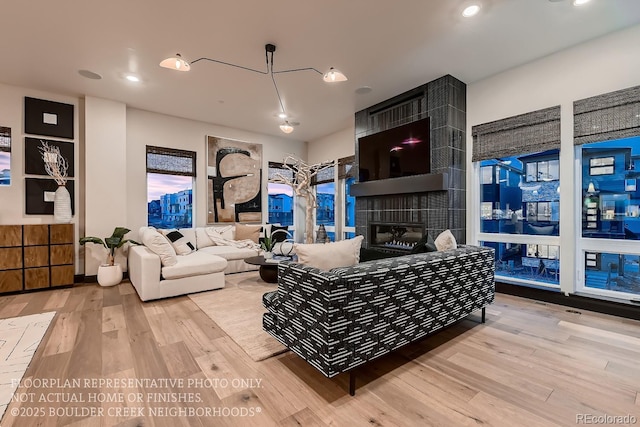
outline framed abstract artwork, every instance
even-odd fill
[[[37,178],[25,178],[25,214],[53,215],[54,209],[53,196],[59,185],[52,179]],[[74,191],[74,180],[68,180],[65,186],[69,192],[71,197],[71,206],[72,214],[75,214]]]
[[[25,97],[25,133],[30,134],[40,135],[72,139],[74,138],[74,105],[68,104],[34,98]]]
[[[68,164],[68,177],[74,177],[74,144],[71,142],[56,141],[36,138],[25,137],[25,174],[42,175],[48,176],[45,167],[40,148],[42,146],[41,141],[45,142],[50,146],[58,147],[60,150],[60,155],[65,158]]]
[[[11,129],[8,127],[4,127],[0,126],[0,186],[7,185],[11,185]]]
[[[262,222],[262,197],[261,193],[262,171],[262,145],[211,136],[207,136],[207,191],[208,195],[207,210],[207,223],[232,222]]]

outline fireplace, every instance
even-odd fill
[[[422,237],[425,231],[423,224],[415,223],[409,224],[387,223],[372,223],[370,226],[370,247],[380,248],[397,251],[411,251],[415,245]]]

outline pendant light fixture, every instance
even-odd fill
[[[190,71],[191,65],[201,61],[207,61],[229,66],[265,75],[270,75],[278,99],[280,110],[279,117],[284,119],[288,118],[275,79],[275,74],[303,71],[313,71],[321,75],[324,81],[329,83],[342,82],[348,80],[344,73],[332,67],[324,74],[315,68],[310,67],[282,70],[275,71],[273,67],[273,57],[277,47],[273,44],[265,44],[266,71],[259,70],[206,57],[202,57],[190,62],[186,61],[179,53],[173,57],[167,58],[160,62],[159,66],[177,71]],[[294,129],[287,119],[280,125],[280,129],[287,134],[291,133]]]

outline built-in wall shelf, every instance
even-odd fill
[[[419,193],[448,190],[448,173],[441,173],[439,174],[427,174],[386,179],[353,184],[350,191],[350,195],[356,197],[361,197],[385,195]]]

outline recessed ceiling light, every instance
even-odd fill
[[[589,2],[591,0],[574,0],[573,3],[574,6],[578,6],[583,5]]]
[[[140,78],[134,75],[127,75],[126,78],[128,81],[133,82],[140,82]]]
[[[370,93],[372,90],[372,88],[368,86],[364,86],[357,88],[355,91],[355,93],[361,95]]]
[[[89,79],[98,80],[102,79],[102,76],[99,74],[88,70],[82,69],[78,71],[79,74],[84,77]]]
[[[476,4],[474,4],[467,7],[463,10],[462,15],[465,17],[471,17],[476,15],[480,10],[480,6]]]

